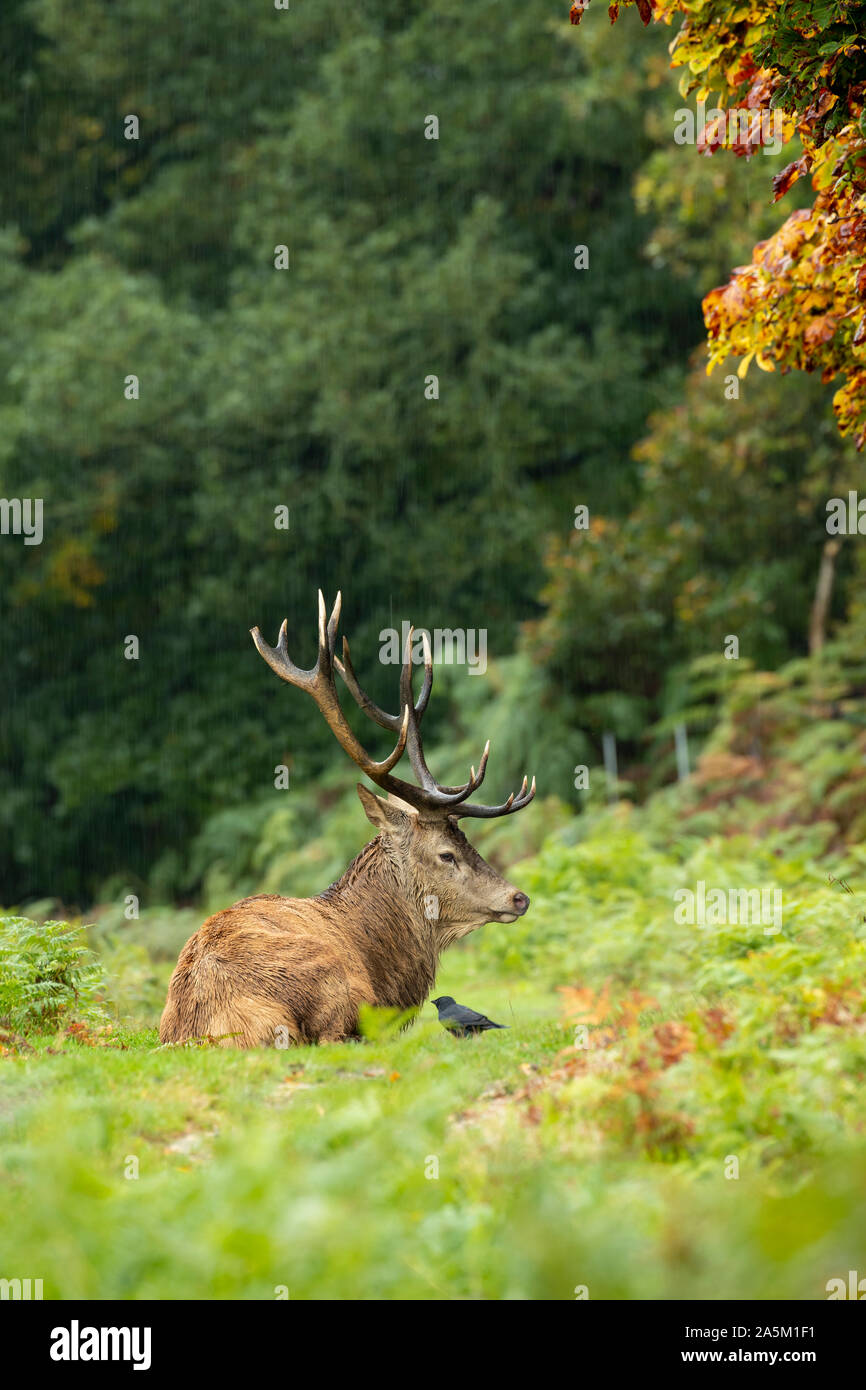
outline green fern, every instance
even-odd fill
[[[60,921],[35,922],[25,917],[0,916],[0,1025],[22,1033],[53,1030],[65,1016],[91,1021],[102,1020],[107,1016],[98,998],[105,982],[103,968],[85,946],[82,928]]]

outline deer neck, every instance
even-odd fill
[[[399,865],[382,844],[382,836],[368,843],[339,880],[323,895],[332,906],[336,906],[349,934],[365,960],[378,1005],[405,1008],[420,1004],[425,1000],[434,981],[438,963],[439,947],[428,920],[424,917],[422,904],[405,887]]]

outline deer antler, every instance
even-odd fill
[[[288,656],[287,619],[281,626],[276,648],[270,647],[263,639],[257,626],[250,633],[259,652],[271,668],[280,678],[310,694],[321,711],[339,743],[357,765],[373,780],[380,784],[399,760],[405,750],[408,727],[408,709],[404,711],[396,747],[387,759],[375,762],[358,741],[341,710],[333,676],[333,657],[337,626],[341,609],[341,593],[337,597],[330,618],[326,620],[326,610],[323,595],[319,590],[319,649],[316,665],[308,670],[297,667]]]
[[[343,661],[335,656],[336,631],[341,610],[341,593],[337,597],[330,618],[326,618],[325,600],[319,590],[319,651],[316,665],[308,671],[295,666],[287,654],[287,620],[281,627],[276,649],[265,643],[257,626],[250,630],[256,647],[273,671],[283,680],[311,694],[341,746],[364,773],[381,788],[420,810],[444,810],[457,817],[494,817],[515,812],[530,802],[535,794],[535,778],[528,791],[526,776],[519,792],[500,806],[465,805],[466,800],[484,781],[489,752],[489,740],[484,747],[477,774],[473,765],[468,781],[460,787],[441,786],[431,774],[425,761],[419,728],[432,688],[432,656],[426,632],[422,636],[425,672],[421,694],[415,703],[412,676],[412,641],[414,629],[409,631],[400,682],[401,715],[390,715],[374,703],[360,687],[352,665],[347,638],[343,637]],[[382,763],[372,760],[354,735],[342,712],[334,680],[335,667],[358,705],[375,723],[399,735],[393,752]],[[406,748],[418,785],[407,783],[390,774]]]

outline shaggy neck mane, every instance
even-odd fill
[[[341,913],[342,920],[351,926],[352,935],[361,939],[376,990],[378,1003],[403,1008],[420,1004],[427,996],[434,980],[442,943],[437,940],[417,901],[408,893],[382,835],[378,835],[364,847],[342,876],[320,895],[321,900],[346,910]]]
[[[332,901],[336,898],[345,899],[356,884],[380,882],[387,877],[392,880],[394,887],[398,886],[393,863],[385,852],[382,843],[382,835],[377,835],[374,839],[366,844],[340,877],[318,896],[328,901]]]

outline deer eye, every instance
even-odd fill
[[[457,865],[456,864],[457,862],[455,856],[448,852],[440,853],[440,861]]]

